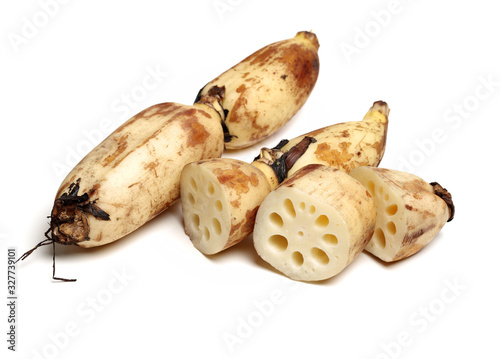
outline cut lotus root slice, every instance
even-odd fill
[[[345,173],[327,166],[315,164],[306,166],[294,174],[266,197],[257,213],[253,236],[255,249],[262,259],[293,280],[316,281],[331,278],[339,273],[352,262],[363,249],[371,237],[374,227],[376,214],[372,198],[361,184]]]
[[[203,253],[209,255],[217,253],[237,243],[251,233],[252,229],[247,223],[253,223],[258,207],[265,197],[271,190],[267,180],[261,171],[245,162],[232,159],[222,159],[217,158],[190,163],[184,167],[181,176],[181,201],[185,232],[190,238],[194,246]]]
[[[373,237],[364,249],[386,262],[396,261],[410,256],[419,251],[431,241],[443,227],[446,222],[452,219],[454,211],[451,195],[437,183],[429,184],[419,177],[409,173],[375,167],[359,167],[351,171],[350,175],[362,183],[373,197],[377,211],[376,225]]]

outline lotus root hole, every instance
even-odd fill
[[[322,265],[326,265],[328,264],[330,260],[327,254],[322,250],[316,247],[313,247],[311,250],[311,254],[314,260],[318,262],[318,263]]]
[[[292,253],[291,258],[293,265],[296,265],[294,266],[298,267],[302,266],[304,262],[304,258],[302,254],[300,252],[296,251]]]
[[[214,230],[217,234],[218,235],[220,235],[222,231],[221,224],[217,218],[213,218],[212,221],[212,223]]]
[[[192,218],[193,222],[194,225],[196,229],[199,229],[200,225],[200,218],[197,214],[193,214]]]
[[[315,224],[318,227],[324,227],[328,226],[329,222],[329,218],[325,215],[321,215],[316,219]]]
[[[203,239],[207,240],[207,242],[210,238],[210,232],[207,227],[204,227]]]
[[[391,235],[395,235],[397,230],[396,231],[396,226],[394,222],[390,221],[391,222],[388,222],[386,226],[388,231]]]
[[[386,213],[390,216],[392,216],[396,214],[398,210],[398,206],[397,204],[393,204],[386,207]]]
[[[386,244],[386,240],[384,232],[379,228],[377,228],[374,233],[373,237],[373,241],[374,239],[376,245],[382,248],[385,248]]]
[[[198,190],[198,187],[196,182],[194,178],[192,176],[190,179],[190,184],[193,190],[196,191]]]
[[[338,244],[338,239],[335,235],[331,234],[326,234],[322,236],[324,242],[329,245],[333,245],[333,246]]]
[[[214,184],[211,182],[209,182],[207,186],[207,193],[209,196],[213,196],[215,192]]]
[[[367,185],[366,186],[366,187],[368,190],[370,194],[371,195],[373,196],[375,192],[375,185],[373,181],[368,181]]]
[[[283,225],[284,223],[282,218],[278,213],[274,212],[270,214],[269,218],[272,224],[279,228],[283,227]]]
[[[296,216],[296,212],[293,204],[291,200],[287,198],[287,199],[284,200],[283,205],[284,209],[288,215],[292,218],[295,218]]]
[[[269,237],[269,244],[272,249],[278,252],[283,252],[287,249],[288,245],[288,241],[284,236],[276,234]]]

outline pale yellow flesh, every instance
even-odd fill
[[[344,221],[334,209],[327,205],[311,199],[308,195],[292,188],[283,187],[275,190],[268,196],[259,209],[253,236],[255,247],[261,258],[292,279],[301,280],[320,280],[332,277],[339,273],[347,264],[350,240],[346,238],[349,234]]]
[[[183,170],[181,176],[181,189],[182,207],[185,230],[190,237],[194,246],[204,254],[215,254],[239,242],[247,236],[253,230],[247,223],[253,223],[258,207],[270,191],[265,175],[261,171],[247,163],[239,160],[217,158],[189,163]]]
[[[181,199],[185,230],[192,242],[194,246],[204,254],[213,254],[223,250],[226,245],[229,235],[229,231],[231,227],[231,219],[229,209],[230,205],[226,197],[222,188],[218,183],[216,176],[210,171],[201,166],[190,165],[183,170],[181,177]]]
[[[260,206],[256,217],[253,237],[255,249],[261,258],[293,280],[314,281],[328,279],[338,274],[354,260],[365,247],[373,232],[376,214],[373,201],[362,184],[344,172],[324,165],[313,164],[304,167],[282,183],[279,187],[269,194]]]

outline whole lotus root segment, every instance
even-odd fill
[[[252,164],[260,169],[266,174],[273,189],[279,184],[278,174],[275,174],[275,163],[279,162],[283,156],[287,156],[294,148],[299,147],[307,137],[314,140],[308,142],[306,150],[297,157],[287,168],[286,176],[290,176],[304,166],[311,164],[321,164],[342,170],[347,173],[354,168],[361,166],[377,166],[384,156],[388,126],[388,118],[390,110],[386,102],[376,101],[368,110],[361,121],[355,121],[343,122],[321,128],[292,139],[272,149],[265,148],[261,149],[260,154]]]
[[[406,258],[416,253],[426,246],[437,234],[451,217],[454,210],[450,195],[446,192],[449,198],[448,203],[435,193],[434,187],[419,177],[412,174],[399,171],[373,167],[359,167],[351,171],[350,175],[362,183],[373,197],[377,211],[376,224],[373,237],[364,249],[384,261],[391,262]],[[441,190],[445,190],[439,186]]]
[[[258,50],[205,85],[199,92],[195,100],[197,103],[204,95],[222,94],[220,103],[226,115],[222,121],[225,137],[225,148],[230,149],[239,149],[248,147],[268,137],[287,123],[307,101],[316,83],[319,73],[318,39],[314,33],[305,31],[297,32],[295,37],[270,44]]]
[[[220,124],[220,114],[214,106],[210,105],[206,103],[189,106],[171,102],[154,105],[140,112],[124,123],[93,149],[71,170],[58,189],[50,217],[50,226],[45,235],[46,239],[20,257],[22,261],[40,246],[52,244],[55,253],[55,244],[72,245],[88,248],[105,245],[120,239],[137,229],[164,211],[179,198],[181,169],[187,164],[199,159],[220,157],[224,147],[224,136]],[[55,254],[53,254],[53,279],[66,280],[55,276]]]
[[[330,167],[316,164],[306,166],[298,171],[268,195],[261,205],[257,213],[253,236],[255,249],[262,259],[293,280],[314,281],[328,279],[338,274],[352,262],[364,248],[371,237],[375,223],[376,212],[372,198],[361,184],[344,172]]]
[[[361,121],[356,121],[344,122],[322,128],[303,135],[315,138],[316,142],[310,145],[308,151],[296,161],[294,165],[287,175],[291,175],[306,165],[314,163],[321,164],[340,169],[348,173],[354,168],[361,166],[378,166],[383,157],[385,150],[388,127],[388,119],[390,111],[388,104],[383,101],[376,101],[368,110]],[[296,144],[299,138],[292,140],[282,147],[282,151],[287,151]]]
[[[253,223],[258,207],[270,190],[269,185],[264,175],[260,171],[249,164],[242,161],[230,159],[212,159],[192,163],[184,167],[181,176],[181,200],[185,231],[196,248],[203,253],[209,255],[217,253],[239,242],[252,232],[252,227],[246,224]]]

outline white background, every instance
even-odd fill
[[[191,104],[201,86],[251,53],[272,42],[292,37],[300,30],[314,30],[320,42],[320,76],[311,97],[301,111],[274,136],[251,149],[223,155],[250,161],[261,148],[335,122],[360,120],[374,101],[385,100],[391,109],[387,148],[381,167],[410,170],[428,181],[438,181],[453,193],[457,215],[423,251],[408,259],[388,266],[363,253],[338,277],[318,284],[296,283],[269,269],[254,253],[251,238],[216,257],[206,257],[196,251],[183,231],[179,204],[127,237],[103,248],[88,250],[75,247],[57,249],[57,275],[78,278],[76,283],[52,282],[52,248],[43,247],[18,265],[17,352],[7,350],[7,275],[1,275],[0,348],[2,358],[97,358],[112,357],[309,358],[499,358],[498,327],[500,316],[498,282],[499,235],[493,224],[498,222],[496,170],[500,90],[499,14],[492,1],[379,0],[375,1],[246,1],[242,0],[168,1],[31,1],[3,2],[0,9],[1,37],[0,78],[2,129],[0,134],[1,174],[0,272],[7,272],[7,247],[16,247],[19,255],[43,239],[56,190],[66,172],[83,156],[90,136],[106,135],[138,111],[161,101]],[[141,85],[156,70],[156,81],[141,89]]]

